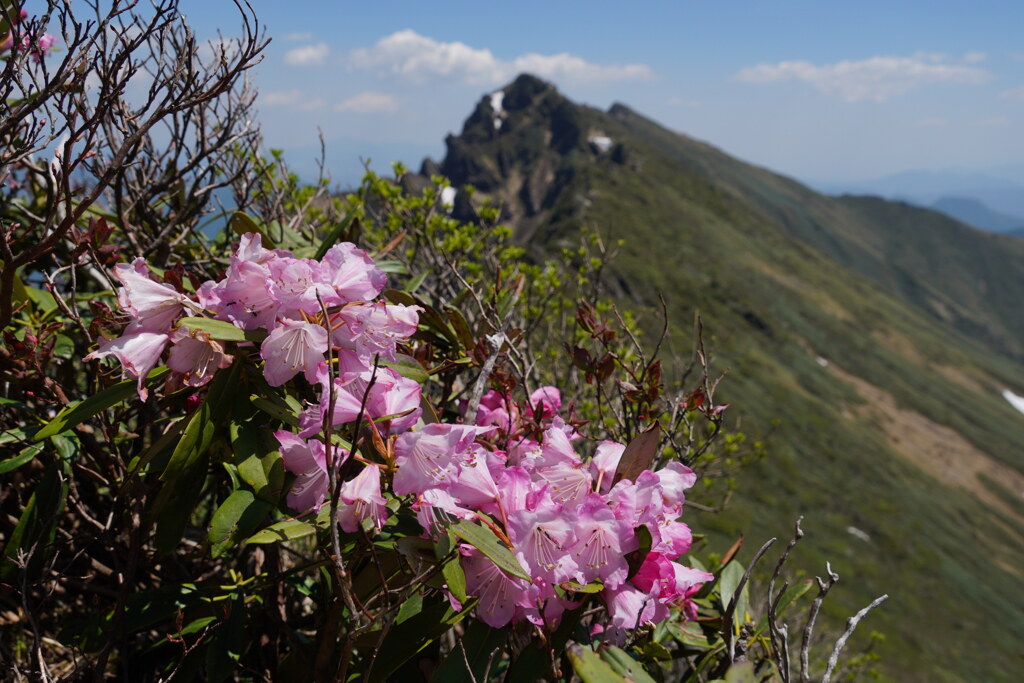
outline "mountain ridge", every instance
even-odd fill
[[[610,271],[620,290],[652,325],[655,292],[665,294],[678,344],[688,335],[680,326],[700,309],[718,368],[731,371],[721,389],[747,425],[767,432],[778,419],[773,458],[741,475],[744,495],[728,514],[696,520],[721,543],[741,532],[755,538],[785,534],[796,516],[805,514],[819,526],[805,551],[818,574],[825,559],[854,580],[829,614],[839,620],[882,591],[903,594],[878,621],[889,631],[887,672],[900,680],[953,680],[982,672],[994,680],[1013,680],[1014,631],[1024,627],[1024,609],[995,609],[1009,595],[1021,601],[1019,566],[1024,565],[1024,478],[1024,420],[999,393],[1024,394],[1024,327],[1018,301],[1024,300],[1024,240],[985,235],[938,213],[872,198],[826,197],[788,178],[732,158],[712,146],[663,128],[620,103],[606,112],[573,103],[541,79],[525,76],[481,99],[459,136],[450,136],[440,169],[456,185],[478,188],[471,202],[457,196],[455,210],[470,218],[476,201],[498,201],[516,237],[538,258],[571,244],[584,224],[625,243]],[[959,624],[976,629],[993,645],[991,657],[958,643]],[[927,671],[937,657],[960,657],[946,674]],[[866,532],[873,542],[852,539],[850,527]]]

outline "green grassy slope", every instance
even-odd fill
[[[861,627],[886,632],[884,670],[898,680],[1017,680],[1024,609],[1024,505],[1016,486],[1024,466],[1024,416],[1012,409],[998,392],[1006,386],[1024,395],[1024,315],[1024,246],[971,230],[934,212],[868,198],[829,198],[662,128],[619,105],[607,113],[571,104],[539,80],[519,79],[508,91],[502,129],[494,132],[486,99],[468,122],[466,134],[450,140],[445,170],[457,183],[471,182],[504,201],[518,235],[540,254],[572,242],[582,224],[626,241],[613,267],[630,306],[649,307],[660,291],[668,301],[677,351],[689,355],[689,323],[699,309],[717,370],[729,370],[719,392],[747,433],[765,433],[780,421],[769,443],[770,457],[742,475],[740,492],[729,513],[694,516],[689,521],[723,547],[742,532],[755,543],[768,536],[787,536],[796,517],[804,514],[807,533],[798,564],[821,575],[827,559],[843,578],[827,605],[833,626],[881,592],[893,597]],[[614,147],[604,153],[586,140],[596,134],[612,138]],[[871,535],[868,543],[848,533],[850,525]]]

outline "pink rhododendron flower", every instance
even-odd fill
[[[418,314],[422,309],[418,306],[395,305],[379,301],[372,304],[346,306],[337,315],[345,324],[338,327],[333,336],[336,343],[343,348],[351,349],[364,358],[372,358],[377,355],[391,361],[396,359],[396,345],[398,341],[406,339],[416,332],[418,323]]]
[[[503,572],[489,559],[474,549],[460,546],[465,554],[462,561],[466,577],[466,592],[478,597],[477,614],[483,622],[494,628],[500,628],[508,624],[512,619],[517,607],[516,603],[527,594],[529,584],[520,579],[508,576]]]
[[[416,432],[408,432],[399,436],[395,443],[396,471],[393,482],[393,490],[398,495],[423,492],[432,488],[447,488],[451,477],[457,472],[458,456],[467,450],[479,435],[494,429],[441,423],[433,423]]]
[[[600,492],[606,492],[612,487],[614,475],[625,448],[623,444],[610,441],[603,441],[598,446],[590,462],[590,469],[592,476],[598,481]]]
[[[287,496],[287,504],[293,509],[300,512],[311,511],[318,511],[327,496],[329,478],[324,443],[314,440],[305,441],[291,432],[281,430],[274,433],[280,445],[280,451],[285,469],[296,475],[296,479]],[[343,451],[342,457],[346,457],[348,453]]]
[[[138,380],[137,385],[138,394],[143,401],[148,399],[148,391],[144,384],[147,376],[157,365],[164,350],[170,339],[169,334],[144,331],[138,331],[126,334],[118,338],[102,343],[98,349],[86,356],[84,360],[101,359],[112,355],[119,361],[125,374]]]
[[[358,531],[363,520],[370,518],[378,531],[384,524],[388,516],[386,501],[381,495],[380,469],[373,465],[366,465],[355,478],[342,484],[338,509],[339,524],[344,531],[351,533]]]
[[[446,526],[458,519],[472,519],[476,517],[476,513],[469,509],[460,506],[456,500],[448,492],[438,488],[429,488],[418,495],[413,507],[419,522],[431,537],[435,537],[438,533],[438,526]]]
[[[270,274],[268,285],[270,297],[279,304],[278,314],[285,317],[300,318],[302,313],[313,314],[322,311],[321,300],[330,299],[334,290],[320,281],[320,264],[310,259],[277,258],[266,264]]]
[[[538,420],[545,419],[549,419],[555,416],[562,404],[561,398],[561,394],[558,388],[551,386],[545,386],[537,389],[530,396],[530,404]]]
[[[167,366],[172,370],[181,374],[186,385],[196,387],[201,386],[209,382],[217,370],[230,366],[232,362],[231,356],[225,354],[223,346],[201,330],[189,330],[180,326],[171,334],[170,339],[173,345],[167,359]]]
[[[133,319],[129,327],[129,332],[143,331],[164,333],[169,331],[189,300],[170,286],[153,281],[149,276],[149,271],[144,259],[138,258],[131,264],[117,264],[114,269],[114,275],[124,286],[118,290],[118,301],[122,309],[129,313]]]
[[[628,564],[624,556],[638,548],[638,541],[631,526],[617,519],[602,498],[596,494],[591,494],[579,509],[575,532],[578,540],[570,550],[578,567],[576,579],[584,585],[598,579],[608,588],[614,589],[626,581],[628,570]]]
[[[264,373],[270,386],[280,386],[300,372],[304,373],[308,381],[315,382],[317,378],[317,366],[324,361],[328,345],[328,335],[323,327],[310,323],[285,320],[263,341],[260,353],[265,362]]]
[[[495,426],[507,433],[512,433],[519,420],[518,410],[514,403],[504,395],[492,389],[483,395],[479,404],[478,412],[474,419],[474,423],[479,426]]]
[[[574,529],[574,515],[553,504],[549,498],[534,510],[517,510],[509,514],[508,531],[514,546],[517,559],[527,568],[534,579],[556,584],[567,581],[577,573],[578,567],[568,549],[576,540]]]
[[[211,310],[220,318],[228,321],[243,329],[272,329],[276,323],[279,304],[271,294],[269,270],[265,266],[249,261],[240,261],[229,267],[226,279],[216,283],[207,282],[199,289],[199,298],[205,308]]]
[[[334,289],[337,299],[330,303],[345,303],[355,301],[367,301],[376,297],[386,285],[386,275],[378,269],[372,259],[362,250],[350,243],[341,243],[331,247],[321,261],[321,273],[322,281]]]

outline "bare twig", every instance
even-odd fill
[[[829,658],[825,674],[822,679],[822,683],[829,683],[834,669],[838,661],[839,656],[847,641],[852,635],[859,623],[869,612],[877,607],[888,598],[888,594],[883,594],[853,616],[848,619],[846,629],[837,641]]]

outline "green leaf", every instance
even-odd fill
[[[184,317],[177,324],[189,330],[196,330],[204,332],[215,340],[240,342],[245,341],[260,343],[268,336],[265,330],[244,330],[226,321],[200,317]]]
[[[569,648],[568,657],[575,671],[585,683],[622,683],[622,676],[615,672],[607,662],[591,650],[578,644],[575,644]]]
[[[666,625],[668,632],[676,641],[685,646],[700,649],[709,649],[710,643],[708,639],[704,634],[697,623],[693,622],[686,622],[680,623],[676,621],[667,621]]]
[[[0,474],[5,474],[18,468],[34,459],[44,448],[44,444],[34,444],[26,447],[16,456],[0,461]]]
[[[463,604],[463,609],[458,612],[454,611],[446,600],[439,600],[404,622],[392,628],[383,642],[374,663],[373,669],[366,678],[367,683],[382,683],[405,663],[466,617],[476,602],[474,598]]]
[[[411,293],[416,292],[426,279],[430,273],[428,271],[424,271],[412,279],[406,286],[404,291]]]
[[[752,662],[733,663],[726,673],[724,679],[725,683],[758,683],[759,679],[755,672],[754,666]]]
[[[423,595],[419,592],[415,592],[403,601],[395,620],[397,626],[423,611]]]
[[[193,414],[160,477],[163,485],[152,508],[152,515],[156,525],[156,542],[159,552],[170,552],[181,539],[205,483],[210,458],[209,450],[215,436],[225,423],[230,407],[230,401],[226,400],[225,393],[237,383],[243,361],[237,359],[229,370],[218,373],[211,384],[206,396],[199,408]]]
[[[452,307],[447,307],[446,311],[448,319],[459,338],[463,349],[473,349],[475,341],[471,330],[465,318],[459,309]]]
[[[420,384],[424,384],[430,379],[430,375],[415,358],[402,354],[396,354],[396,362],[390,362],[381,361],[380,364],[392,369],[403,377],[413,380]]]
[[[283,462],[270,434],[265,425],[266,421],[244,394],[239,394],[229,426],[229,435],[239,475],[253,490],[257,497],[276,505],[283,489],[285,476]]]
[[[442,566],[442,573],[448,589],[451,593],[460,603],[464,603],[467,599],[466,584],[466,577],[457,553]]]
[[[249,398],[255,407],[274,418],[293,427],[297,427],[299,423],[297,414],[288,409],[260,396],[254,395]]]
[[[378,260],[375,264],[376,268],[385,273],[392,274],[398,274],[403,275],[408,274],[408,270],[404,263],[393,260]]]
[[[745,569],[738,561],[732,560],[722,571],[719,580],[719,592],[722,602],[723,610],[727,609],[733,598],[736,589],[742,579]]]
[[[214,514],[210,526],[208,537],[211,544],[211,553],[214,559],[238,543],[240,537],[248,536],[256,529],[267,514],[273,509],[273,505],[264,500],[257,499],[252,492],[245,490],[236,490],[224,501]]]
[[[37,442],[67,430],[71,429],[99,413],[120,403],[136,393],[137,380],[129,379],[115,384],[80,402],[70,404],[66,407],[34,435],[33,441]],[[167,367],[159,367],[150,372],[145,381],[145,385],[151,385],[160,381],[171,372]]]
[[[507,575],[531,581],[529,574],[524,570],[510,550],[502,544],[492,530],[482,525],[467,520],[463,520],[450,527],[450,531],[460,538],[479,550],[493,562]]]
[[[313,259],[318,261],[322,259],[330,248],[335,245],[353,222],[358,220],[355,214],[351,213],[335,226],[324,238],[314,255]]]
[[[599,581],[592,582],[585,585],[580,584],[574,581],[569,581],[561,585],[566,590],[576,593],[591,594],[595,594],[600,592],[604,589],[604,585]]]
[[[274,524],[262,530],[245,540],[245,544],[266,544],[293,540],[311,535],[316,532],[316,527],[312,524],[295,519],[288,519]]]
[[[229,371],[219,373],[211,384],[208,393],[199,408],[195,410],[160,479],[165,482],[176,480],[195,470],[207,452],[219,424],[223,419],[227,411],[224,399],[224,395],[229,385],[233,383],[239,372],[241,362],[237,360]]]
[[[625,651],[615,646],[610,646],[601,651],[601,658],[609,664],[613,670],[624,680],[629,680],[635,683],[656,683],[643,668],[641,663],[634,659]]]
[[[25,570],[31,579],[41,572],[46,558],[52,550],[52,544],[60,514],[63,510],[68,489],[67,479],[61,475],[61,469],[56,466],[50,466],[33,492],[5,546],[0,571],[0,578],[6,581],[12,581],[21,571],[14,561],[21,551],[30,554]]]
[[[58,358],[69,360],[75,355],[75,346],[73,340],[67,336],[62,334],[56,334],[53,349],[53,355]]]
[[[263,247],[269,249],[273,249],[278,246],[255,221],[243,212],[235,212],[230,221],[230,226],[233,231],[240,236],[250,233],[254,233],[260,235]]]

